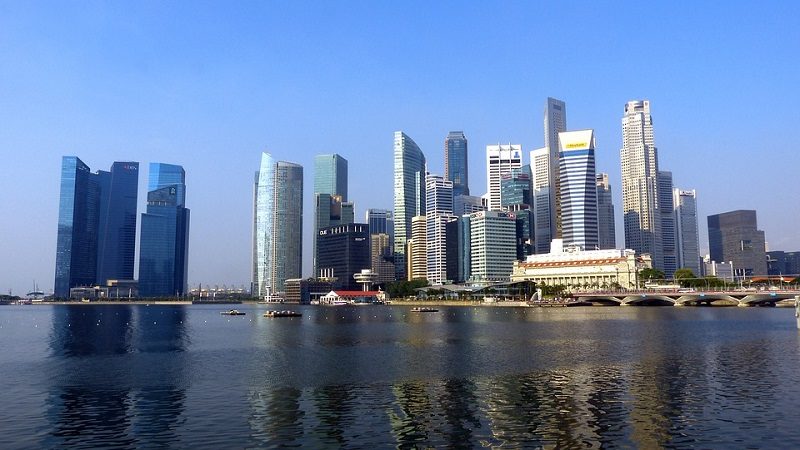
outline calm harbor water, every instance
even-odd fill
[[[294,446],[310,448],[522,447],[800,448],[800,430],[795,419],[800,401],[800,335],[791,309],[635,307],[619,308],[505,308],[441,307],[439,313],[419,314],[399,306],[324,307],[286,306],[303,312],[303,318],[262,318],[263,305],[237,305],[247,316],[220,316],[223,306],[77,306],[0,306],[0,448],[130,448],[159,447],[240,448]]]

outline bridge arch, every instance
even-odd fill
[[[702,294],[685,295],[680,297],[676,300],[676,305],[707,305],[709,306],[715,303],[719,304],[722,302],[735,306],[740,304],[739,299],[730,295],[722,293],[704,293]]]
[[[643,295],[628,296],[623,299],[622,305],[641,306],[672,306],[676,303],[674,299],[666,295],[650,294],[641,294]]]

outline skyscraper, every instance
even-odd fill
[[[110,172],[102,171],[97,172],[100,191],[97,274],[97,284],[106,285],[109,279],[120,280],[134,280],[137,212],[139,162],[113,162]]]
[[[328,154],[324,155],[315,155],[314,178],[314,193],[325,193],[333,195],[338,195],[342,197],[342,202],[348,202],[348,160],[337,154]]]
[[[487,184],[487,192],[489,200],[488,209],[496,211],[501,210],[502,201],[501,198],[501,175],[504,173],[509,173],[514,169],[519,169],[522,164],[522,154],[521,145],[511,144],[503,145],[499,144],[497,145],[487,145],[486,150]]]
[[[411,238],[409,241],[409,263],[408,280],[422,279],[426,279],[427,275],[427,249],[426,245],[427,225],[426,216],[416,216],[412,218]]]
[[[395,281],[395,270],[392,252],[392,241],[388,233],[370,233],[370,249],[371,265],[372,271],[378,274],[376,282],[382,284]]]
[[[474,212],[482,211],[486,210],[485,200],[482,197],[474,196],[459,195],[454,197],[453,203],[454,209],[453,211],[455,215],[460,216],[466,214],[470,214]]]
[[[501,174],[501,208],[504,209],[512,205],[517,205],[523,207],[529,207],[532,205],[531,192],[531,169],[529,165],[523,165],[523,166]]]
[[[544,114],[544,130],[545,146],[548,150],[549,161],[548,165],[549,169],[550,208],[549,221],[551,230],[550,235],[550,239],[557,239],[562,237],[561,208],[560,204],[561,198],[560,190],[559,155],[559,145],[558,134],[567,130],[566,108],[565,103],[560,100],[548,97],[546,103]],[[549,238],[547,245],[549,249]]]
[[[312,238],[313,268],[314,277],[318,275],[318,259],[317,242],[320,237],[319,230],[325,228],[354,222],[354,209],[353,204],[347,201],[348,175],[348,163],[346,159],[337,154],[315,155],[314,180],[314,233]]]
[[[259,171],[255,172],[254,189],[253,262],[253,268],[251,292],[254,296],[260,297],[271,294],[274,290],[273,271],[274,240],[275,196],[275,162],[270,153],[263,152],[261,158]]]
[[[282,292],[284,288],[284,283],[286,279],[298,278],[302,277],[302,257],[303,201],[303,167],[298,164],[282,161],[278,161],[276,165],[275,180],[275,215],[274,236],[275,244],[274,282],[275,292]]]
[[[332,274],[335,279],[333,285],[335,289],[360,290],[359,284],[354,280],[353,275],[371,267],[369,233],[367,224],[360,224],[350,223],[325,228],[318,230],[319,268],[321,272]]]
[[[468,145],[466,137],[462,131],[451,131],[445,139],[445,179],[453,182],[453,192],[454,196],[461,195],[469,195],[468,178]]]
[[[595,250],[599,245],[597,195],[595,163],[595,139],[593,129],[559,133],[560,150],[559,157],[559,178],[562,233],[564,244],[580,246],[584,250]]]
[[[661,216],[658,210],[658,163],[657,150],[654,143],[653,127],[649,101],[630,101],[625,105],[622,125],[623,145],[620,153],[625,242],[626,248],[635,250],[637,254],[650,254],[654,268],[663,269],[663,260],[661,242]]]
[[[471,279],[475,281],[508,281],[513,268],[513,263],[517,256],[516,245],[516,221],[511,213],[495,211],[486,211],[470,214],[470,236],[471,266],[470,271]]]
[[[613,201],[611,187],[609,181],[608,174],[599,172],[596,176],[596,180],[598,203],[598,231],[599,247],[601,250],[606,249],[616,249],[615,228],[615,219]]]
[[[283,291],[285,279],[300,278],[302,271],[303,169],[300,165],[282,161],[276,162],[269,153],[262,153],[260,169],[256,174],[254,188],[253,269],[252,294],[260,297]]]
[[[757,229],[757,223],[756,210],[737,210],[729,212],[708,216],[708,230],[710,257],[714,262],[724,262],[731,261],[737,277],[761,275],[767,274],[765,235],[763,231]]]
[[[396,275],[397,279],[406,279],[406,241],[411,238],[412,224],[412,217],[425,215],[425,170],[426,163],[425,156],[413,140],[400,130],[394,133],[394,247]]]
[[[75,156],[64,156],[62,161],[55,280],[55,295],[62,298],[69,297],[69,288],[99,284],[105,285],[109,279],[132,280],[134,275],[136,216],[138,177],[138,162],[114,162],[110,172],[102,171],[92,174],[89,167]]]
[[[457,218],[453,214],[453,183],[440,176],[429,174],[426,179],[426,264],[427,268],[426,277],[430,284],[441,284],[449,280],[447,270],[448,263],[447,259],[448,253],[447,224]]]
[[[555,229],[554,224],[551,220],[554,209],[554,189],[551,189],[551,163],[557,159],[551,160],[549,149],[546,147],[531,151],[530,156],[532,172],[532,196],[535,226],[535,253],[540,254],[550,253],[550,244],[554,236]]]
[[[160,297],[183,296],[187,291],[189,219],[189,211],[185,206],[186,187],[184,170],[181,166],[161,163],[150,163],[149,168],[147,203],[147,212],[142,214],[142,220],[140,244],[139,277],[139,294],[143,297]]]
[[[56,297],[63,298],[69,297],[70,287],[93,285],[96,280],[98,210],[99,206],[99,188],[95,178],[91,173],[90,168],[75,156],[63,156],[62,162],[57,245],[54,293]]]
[[[658,211],[661,218],[661,239],[663,270],[666,278],[672,278],[678,266],[678,257],[677,253],[675,215],[673,200],[673,188],[672,173],[668,171],[659,171],[658,176]]]
[[[677,264],[679,268],[690,268],[696,276],[701,276],[698,223],[696,198],[696,194],[695,190],[683,190],[676,188],[673,191],[673,199],[675,222],[676,226]]]
[[[392,234],[394,232],[392,211],[383,209],[367,209],[365,215],[366,222],[369,226],[370,233],[375,234],[379,233]]]

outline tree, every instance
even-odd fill
[[[401,280],[399,281],[388,283],[386,287],[386,291],[390,298],[398,298],[415,296],[416,293],[415,289],[428,286],[427,280],[423,279],[417,279],[409,281]]]
[[[659,280],[664,279],[665,276],[663,272],[659,270],[651,268],[643,268],[639,273],[640,279],[645,280]]]
[[[698,285],[698,280],[696,276],[691,269],[687,268],[681,268],[676,270],[674,275],[674,279],[679,282],[682,287],[693,287]]]

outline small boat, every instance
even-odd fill
[[[438,309],[427,307],[415,307],[411,309],[411,312],[438,312]]]
[[[286,310],[282,311],[272,310],[264,312],[263,317],[301,317],[303,314],[295,311]]]
[[[239,310],[231,309],[233,310],[219,312],[221,313],[219,314],[225,315],[238,316],[243,315],[247,315],[245,314],[247,313],[238,311]]]

